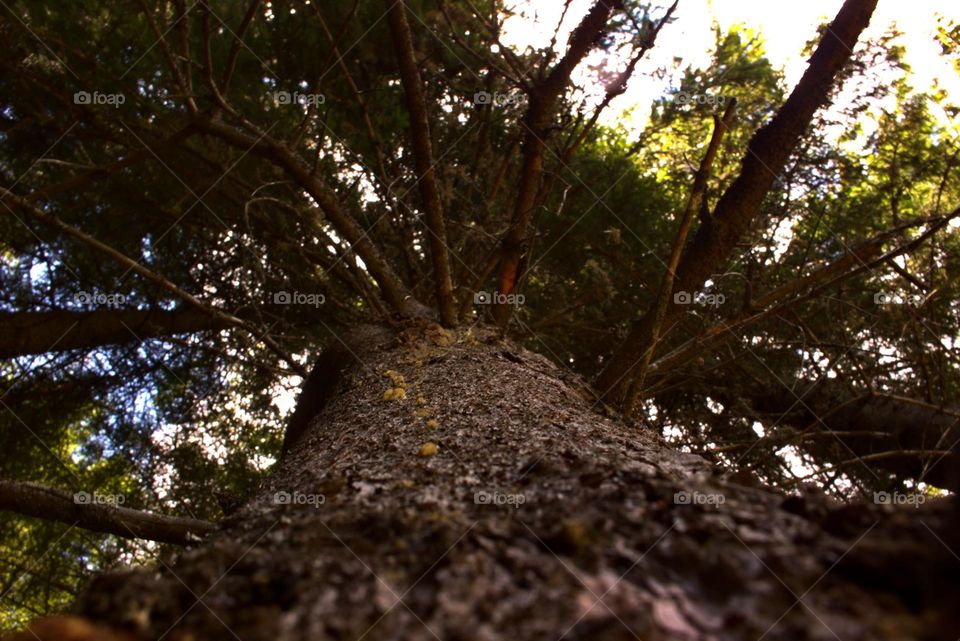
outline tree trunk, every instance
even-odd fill
[[[951,639],[957,636],[958,560],[946,547],[958,545],[955,499],[930,500],[918,507],[834,504],[820,494],[786,497],[745,479],[727,478],[699,457],[669,449],[652,432],[596,412],[576,383],[545,359],[482,332],[456,332],[422,326],[399,333],[365,328],[354,365],[344,370],[333,394],[304,437],[292,445],[261,490],[202,544],[153,568],[102,576],[77,603],[77,614],[146,639],[320,640],[597,639]]]

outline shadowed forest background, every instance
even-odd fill
[[[688,46],[711,52],[709,66],[651,65],[648,54],[674,25],[676,5],[600,0],[565,18],[546,49],[502,45],[502,25],[513,9],[500,0],[375,2],[283,0],[237,2],[6,0],[0,11],[0,370],[0,509],[0,546],[0,633],[67,608],[99,571],[154,562],[179,546],[84,529],[71,514],[35,519],[15,498],[25,482],[58,488],[87,504],[100,502],[212,523],[229,516],[264,484],[280,454],[292,401],[320,353],[369,322],[429,335],[430,350],[501,335],[546,359],[599,416],[615,417],[625,433],[653,433],[677,452],[697,454],[734,478],[789,494],[827,493],[839,504],[916,506],[960,489],[960,350],[960,108],[944,90],[913,86],[894,24],[882,38],[857,39],[872,2],[841,1],[849,21],[809,34],[810,69],[797,93],[765,56],[763,35],[738,28]],[[639,75],[669,79],[668,93],[630,108],[643,130],[619,124],[604,112]],[[944,15],[932,37],[960,74],[960,24]]]

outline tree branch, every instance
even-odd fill
[[[337,196],[303,161],[292,149],[265,135],[256,138],[217,119],[202,119],[197,123],[203,130],[233,146],[269,160],[282,169],[313,198],[338,234],[363,261],[367,270],[378,285],[385,301],[395,312],[413,316],[426,314],[426,310],[414,297],[386,259],[352,215],[342,207]]]
[[[121,507],[112,504],[96,502],[97,496],[84,492],[73,494],[61,490],[32,483],[0,480],[0,510],[11,511],[22,515],[56,521],[90,530],[112,534],[126,538],[141,539],[184,545],[195,543],[216,529],[216,525],[206,521],[188,518],[167,516]]]
[[[405,93],[413,143],[414,162],[418,185],[423,203],[432,261],[435,289],[441,320],[446,326],[456,326],[457,318],[450,269],[444,214],[435,174],[430,131],[422,84],[415,57],[411,32],[406,17],[405,0],[385,0],[388,10],[388,19],[397,56],[402,81]]]
[[[579,131],[572,134],[562,154],[562,159],[564,163],[568,162],[598,121],[601,114],[615,98],[623,94],[626,90],[628,82],[635,70],[636,66],[648,51],[654,47],[658,36],[663,27],[669,22],[680,1],[676,0],[668,9],[665,15],[656,25],[649,34],[642,34],[647,36],[639,50],[630,61],[625,69],[607,89],[603,100],[594,110],[589,121]]]
[[[748,448],[757,447],[757,457],[788,444],[795,444],[817,459],[831,459],[835,454],[834,446],[842,444],[843,456],[855,455],[853,461],[834,462],[842,466],[855,461],[870,463],[868,467],[893,473],[902,478],[910,478],[956,492],[960,489],[960,477],[958,439],[960,435],[960,408],[926,403],[888,393],[869,390],[861,394],[836,380],[824,379],[813,381],[802,379],[797,381],[795,390],[751,387],[747,389],[734,385],[731,391],[755,419],[767,424],[767,435],[750,442]],[[730,382],[718,381],[712,388],[723,394],[722,388]]]
[[[304,368],[287,354],[273,339],[247,324],[244,320],[210,306],[167,279],[130,258],[121,252],[78,229],[34,207],[28,202],[8,190],[0,188],[0,195],[7,197],[10,201],[42,222],[76,239],[95,250],[104,254],[202,312],[229,325],[245,329],[290,365],[299,375],[306,375]]]
[[[126,169],[147,160],[156,159],[158,152],[181,147],[196,131],[191,123],[162,140],[153,144],[146,148],[131,151],[121,158],[103,167],[98,167],[85,171],[60,182],[38,189],[23,197],[26,202],[33,202],[66,192],[77,192],[83,187],[99,179],[104,179],[117,174]]]
[[[951,213],[933,220],[913,221],[883,233],[861,244],[842,257],[802,277],[790,281],[751,303],[751,309],[747,313],[723,320],[710,327],[694,338],[687,341],[659,359],[649,367],[649,375],[667,376],[688,361],[721,344],[738,336],[737,332],[789,307],[834,287],[841,281],[890,261],[897,257],[914,250],[955,218],[960,217],[960,207]],[[906,227],[933,222],[930,228],[916,238],[882,254],[883,244]]]
[[[676,269],[680,260],[681,254],[694,219],[704,202],[707,185],[713,163],[725,133],[732,123],[736,108],[736,100],[731,100],[722,117],[714,116],[714,129],[706,151],[696,174],[686,207],[681,217],[680,227],[674,240],[671,253],[655,303],[653,321],[649,328],[649,334],[643,339],[645,346],[639,368],[633,376],[627,373],[627,379],[631,381],[631,389],[623,409],[628,415],[632,410],[643,384],[646,372],[661,335],[663,324],[672,295]]]
[[[846,0],[833,22],[826,30],[803,76],[787,100],[770,122],[755,134],[748,145],[740,174],[720,198],[712,218],[699,227],[693,240],[684,252],[676,271],[679,290],[692,292],[699,291],[706,279],[724,266],[738,243],[750,228],[765,198],[809,125],[814,114],[827,100],[840,70],[849,61],[860,34],[865,29],[876,6],[876,0]],[[598,377],[595,385],[605,399],[622,405],[626,400],[629,387],[626,374],[643,356],[651,327],[657,322],[656,309],[651,309],[633,325],[627,337]],[[680,313],[681,307],[670,303],[664,321]]]
[[[539,181],[542,173],[543,156],[550,123],[557,103],[568,83],[572,72],[593,47],[614,12],[623,9],[622,0],[598,0],[572,33],[566,53],[543,80],[529,91],[529,106],[521,122],[524,132],[522,147],[522,161],[517,196],[510,226],[503,240],[501,252],[498,288],[499,294],[508,295],[513,291],[519,279],[526,250],[526,238],[533,213]],[[504,329],[509,321],[512,305],[494,303],[493,310],[495,321]]]
[[[149,338],[230,328],[232,324],[226,320],[195,309],[184,308],[171,311],[156,309],[108,309],[85,312],[68,310],[37,312],[0,312],[0,359],[26,355],[74,349],[86,349],[107,345],[123,344]]]
[[[198,109],[194,98],[191,94],[191,87],[189,82],[183,75],[173,55],[165,38],[166,32],[161,31],[145,1],[138,0],[144,15],[147,20],[176,83],[184,94],[187,106],[191,113],[197,113]],[[184,14],[178,17],[177,22],[181,20],[186,20],[186,15]]]
[[[220,93],[225,96],[228,94],[230,82],[235,69],[236,64],[241,48],[245,46],[243,40],[248,29],[255,15],[261,0],[251,0],[240,26],[235,35],[235,41],[231,47],[220,84]]]

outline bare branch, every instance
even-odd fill
[[[120,264],[141,275],[146,279],[206,314],[231,326],[242,328],[250,332],[257,340],[262,341],[275,353],[282,358],[296,371],[302,375],[306,373],[302,366],[290,357],[273,339],[247,324],[244,320],[210,306],[165,278],[149,269],[115,249],[80,230],[34,207],[28,202],[7,190],[0,188],[0,193],[16,205],[44,223],[59,230],[101,253],[105,254]]]
[[[501,253],[498,288],[500,294],[507,295],[513,291],[520,277],[527,248],[527,235],[534,209],[539,182],[542,172],[543,157],[549,125],[557,103],[568,83],[572,72],[593,47],[615,11],[623,10],[622,0],[597,0],[571,35],[567,51],[544,79],[529,91],[529,105],[521,124],[525,130],[522,146],[522,159],[517,196],[510,226],[503,240]],[[493,310],[496,321],[503,329],[508,324],[512,308],[510,304],[495,304]]]
[[[842,257],[800,278],[795,279],[779,287],[752,303],[749,312],[716,323],[696,337],[684,343],[649,366],[649,375],[666,376],[693,358],[739,335],[738,332],[764,319],[834,287],[843,280],[891,261],[897,257],[914,250],[955,218],[960,217],[960,207],[952,213],[934,220],[914,221],[883,233],[861,244]],[[883,243],[902,231],[905,227],[932,222],[931,226],[918,237],[887,252],[881,254]]]
[[[194,309],[186,308],[172,311],[163,310],[111,309],[86,312],[63,310],[39,312],[0,312],[0,359],[25,355],[130,343],[148,338],[229,328],[233,325],[226,320]]]
[[[363,261],[367,269],[380,288],[381,294],[389,306],[398,313],[416,316],[426,315],[423,305],[415,300],[406,286],[354,217],[342,206],[336,193],[313,172],[293,150],[265,134],[254,137],[217,119],[205,119],[198,122],[202,129],[229,144],[269,160],[286,171],[288,175],[310,195],[324,213],[337,233]]]
[[[236,33],[236,38],[231,47],[220,84],[220,93],[227,96],[229,90],[229,86],[241,48],[244,46],[243,39],[255,15],[261,0],[251,0],[247,10]]]
[[[644,337],[643,356],[635,375],[626,374],[631,381],[632,387],[624,406],[624,412],[630,413],[642,387],[647,368],[661,336],[662,328],[673,290],[676,269],[694,219],[704,202],[707,185],[713,163],[725,133],[732,123],[736,108],[736,100],[731,100],[722,117],[714,116],[714,129],[706,151],[696,174],[689,199],[682,215],[679,229],[674,240],[670,256],[655,303],[653,322],[650,327],[650,333]]]
[[[119,173],[123,170],[147,160],[156,159],[158,152],[179,147],[192,135],[196,133],[196,128],[189,124],[149,147],[131,151],[121,158],[103,167],[97,167],[76,175],[63,181],[34,191],[23,197],[26,202],[35,202],[60,193],[77,191],[81,188],[99,179],[104,179]]]
[[[191,113],[197,113],[198,109],[193,96],[191,94],[190,85],[181,72],[181,70],[174,57],[165,38],[165,34],[161,31],[152,13],[146,4],[145,0],[139,0],[139,3],[164,57],[177,85],[184,94],[186,98],[187,105]],[[178,16],[178,21],[182,19],[186,19],[185,15]]]
[[[188,518],[167,516],[136,510],[94,500],[97,495],[84,492],[72,494],[65,491],[32,483],[0,480],[0,510],[11,511],[22,515],[61,522],[87,529],[133,539],[143,539],[182,545],[193,544],[216,529],[216,525],[206,521]]]
[[[442,322],[448,326],[456,326],[457,318],[450,269],[444,214],[434,168],[434,163],[428,117],[424,94],[413,47],[412,35],[407,20],[404,0],[385,0],[388,10],[388,20],[392,34],[405,93],[413,143],[413,153],[418,186],[423,203],[432,261],[435,292]]]

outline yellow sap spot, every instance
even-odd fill
[[[430,457],[436,455],[438,451],[438,447],[435,443],[431,442],[425,442],[421,447],[419,452],[421,456],[426,457]]]
[[[405,380],[402,374],[393,370],[388,370],[384,372],[384,376],[389,377],[395,388],[401,388],[405,389],[406,385]]]
[[[426,427],[427,427],[431,429],[437,429],[439,426],[438,421],[434,419],[429,419],[426,423]]]
[[[404,400],[406,397],[406,391],[402,388],[397,387],[395,388],[390,388],[385,391],[383,395],[383,400],[387,401],[392,400]]]

